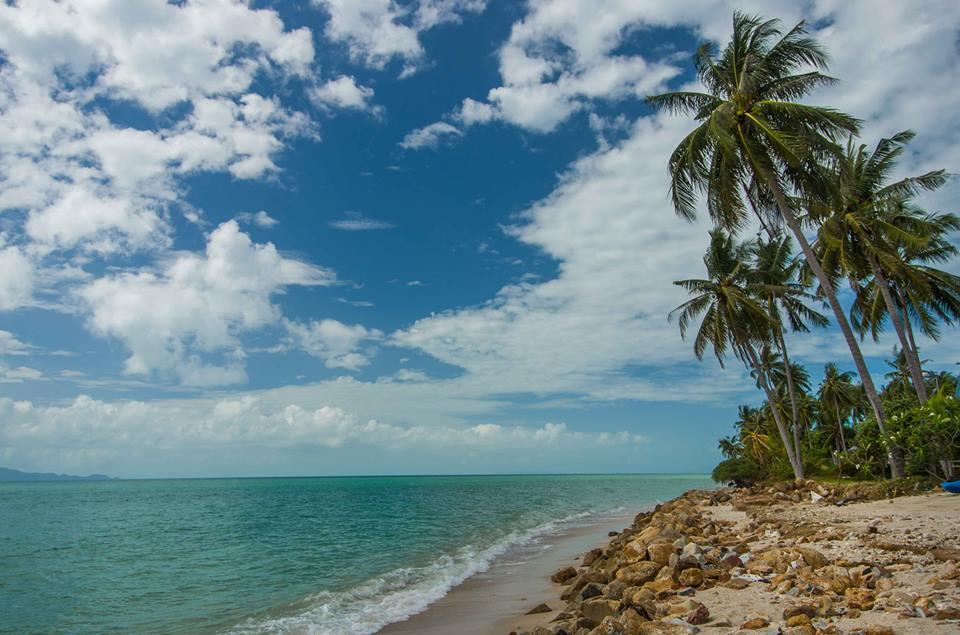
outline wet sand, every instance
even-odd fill
[[[631,524],[636,509],[632,513],[607,517],[590,524],[566,528],[559,533],[544,537],[538,543],[522,547],[497,559],[487,571],[473,576],[422,612],[402,622],[389,625],[380,631],[384,635],[448,635],[452,633],[467,635],[501,635],[548,621],[563,605],[559,598],[564,587],[550,582],[550,576],[557,570],[568,565],[576,566],[581,555],[592,548],[606,545],[609,531],[619,531]],[[544,602],[554,609],[551,613],[524,615],[528,610]]]

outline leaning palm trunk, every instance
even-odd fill
[[[845,440],[844,427],[844,423],[840,415],[838,400],[834,397],[834,403],[839,433],[839,437],[841,445],[843,452],[847,452],[847,448]]]
[[[795,237],[808,264],[815,275],[833,311],[850,351],[888,452],[888,457],[892,478],[902,478],[904,474],[902,449],[887,434],[883,408],[877,391],[865,362],[863,355],[846,315],[837,298],[835,291],[829,278],[824,271],[805,235],[777,180],[764,171],[763,176],[771,190],[779,210],[787,225]]]
[[[872,256],[867,256],[874,275],[875,281],[880,291],[898,338],[910,371],[911,379],[921,405],[927,402],[928,397],[918,353],[915,347],[907,337],[904,325],[901,320],[900,309],[895,303],[890,290],[889,284],[880,267]]]
[[[799,461],[794,449],[788,430],[781,414],[777,397],[771,388],[764,370],[751,344],[743,344],[741,348],[745,360],[749,361],[757,376],[757,380],[765,394],[782,442],[796,479],[800,480],[804,478],[802,465]]]
[[[792,430],[794,449],[801,472],[799,478],[804,478],[800,435],[799,426],[799,410],[797,400],[796,392],[790,360],[782,330],[778,324],[775,329],[778,346],[783,357],[787,387],[791,404],[792,424]]]

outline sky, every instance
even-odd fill
[[[649,110],[644,95],[696,85],[689,57],[700,41],[726,42],[735,8],[794,23],[802,19],[832,53],[831,74],[843,80],[809,99],[860,116],[867,144],[908,127],[918,132],[900,171],[960,170],[960,6],[952,0],[874,2],[870,0],[671,0],[315,0],[309,1],[18,0],[0,7],[0,465],[27,470],[109,474],[124,477],[527,472],[707,472],[717,460],[716,439],[731,431],[737,404],[759,401],[753,382],[737,364],[698,363],[667,314],[685,299],[672,280],[701,276],[708,223],[677,219],[668,201],[666,159],[692,122]],[[845,346],[833,328],[790,339],[792,354],[817,376],[826,360],[853,369]],[[920,342],[931,368],[955,371],[960,354],[956,328],[946,329],[941,343]],[[922,202],[931,210],[956,211],[960,190],[955,180]],[[882,377],[894,337],[863,344],[873,373]]]

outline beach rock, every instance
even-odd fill
[[[563,584],[576,577],[578,573],[577,569],[571,566],[567,566],[557,571],[551,576],[551,581],[555,583]]]
[[[619,569],[616,573],[616,579],[621,580],[631,585],[641,585],[655,579],[657,574],[662,569],[662,565],[649,561],[642,561]]]
[[[938,607],[933,616],[936,620],[960,620],[960,606],[946,604]]]
[[[858,609],[862,611],[872,610],[875,602],[874,594],[870,590],[862,588],[850,588],[845,591],[844,596],[847,606],[853,609]]]
[[[687,614],[686,620],[689,624],[698,625],[706,623],[710,617],[710,613],[706,606],[700,603],[695,609]]]
[[[679,583],[685,586],[694,587],[700,586],[703,582],[703,572],[698,568],[688,568],[679,572]]]
[[[894,635],[895,631],[891,627],[887,626],[877,625],[870,625],[865,629],[864,634],[867,635]]]
[[[585,585],[576,596],[577,601],[580,602],[599,596],[603,596],[603,586],[595,582],[590,582]]]
[[[813,620],[807,615],[802,613],[793,616],[786,620],[786,627],[797,627],[807,625],[811,625]]]
[[[551,612],[553,609],[545,603],[542,603],[529,610],[526,614],[528,615],[546,613]]]
[[[640,632],[641,624],[649,620],[633,608],[628,608],[621,613],[618,619],[623,624],[627,635],[636,635]]]
[[[589,635],[628,635],[625,626],[619,621],[612,617],[608,616],[602,620],[598,626],[589,632]]]
[[[631,587],[625,582],[621,580],[615,580],[604,586],[604,595],[610,598],[619,600],[623,599],[626,590]]]
[[[668,565],[671,557],[675,552],[674,544],[670,542],[658,542],[651,545],[647,548],[647,555],[649,560],[664,566]]]
[[[932,556],[939,561],[960,561],[960,549],[942,548],[936,548],[931,551]]]
[[[620,611],[621,605],[620,601],[614,600],[610,600],[602,596],[587,599],[581,603],[579,609],[581,614],[586,618],[598,623],[602,622],[605,617],[617,615]]]
[[[771,623],[766,617],[754,617],[741,624],[740,630],[757,630],[765,628]]]
[[[818,569],[829,564],[829,560],[822,554],[814,549],[807,547],[798,547],[793,548],[803,557],[804,561],[814,569]]]
[[[751,582],[747,579],[740,577],[734,577],[722,585],[724,587],[736,590],[741,590],[749,586]]]
[[[603,550],[599,548],[595,548],[585,553],[582,561],[584,566],[589,566],[602,555]]]
[[[806,623],[809,623],[812,618],[817,616],[819,609],[818,605],[813,603],[802,603],[789,606],[783,611],[783,618],[788,621],[792,618],[801,615],[805,616],[807,618]]]

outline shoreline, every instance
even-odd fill
[[[956,633],[960,626],[960,496],[932,493],[886,499],[882,487],[859,485],[823,485],[810,481],[747,489],[692,490],[633,517],[624,515],[546,536],[539,546],[503,556],[486,571],[466,580],[419,614],[383,628],[379,633],[394,635],[461,633],[483,635],[624,635],[756,632],[795,635],[896,635]],[[564,583],[551,582],[550,575],[567,568]],[[551,610],[531,615],[527,612],[543,602]]]
[[[443,635],[453,632],[486,635],[504,634],[518,628],[529,628],[558,613],[563,604],[559,598],[562,588],[550,581],[549,577],[558,568],[577,564],[583,552],[604,545],[611,532],[618,532],[631,524],[634,515],[625,513],[596,518],[593,522],[565,527],[558,532],[546,535],[533,544],[520,546],[494,560],[486,571],[471,576],[422,611],[402,621],[389,624],[377,632],[381,635]],[[527,611],[545,602],[554,610],[547,613],[526,615]]]

